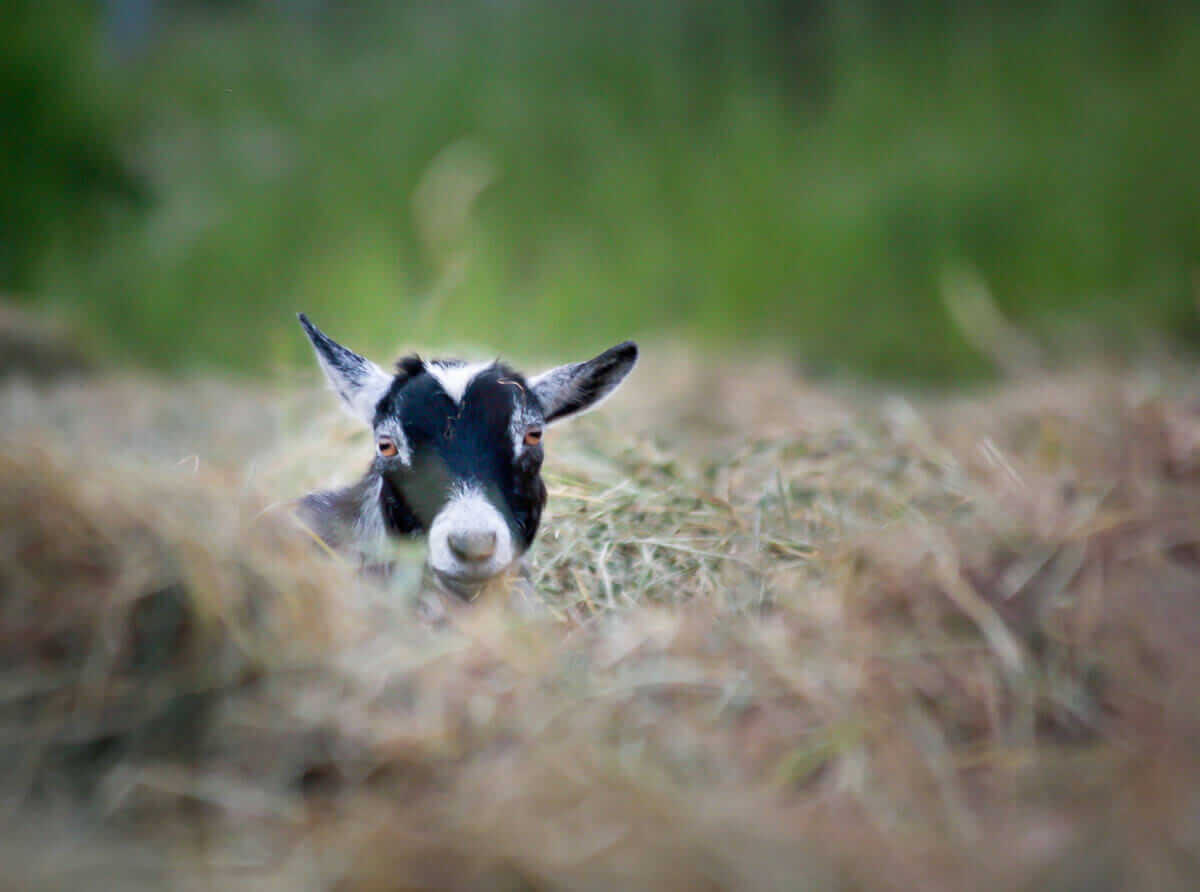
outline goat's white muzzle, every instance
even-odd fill
[[[439,580],[458,594],[502,573],[511,566],[518,556],[514,547],[512,534],[503,515],[477,488],[471,487],[458,490],[434,519],[429,532],[429,563]]]

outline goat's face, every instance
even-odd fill
[[[373,471],[379,482],[379,516],[385,529],[394,533],[428,533],[430,566],[442,584],[462,595],[512,566],[535,539],[547,492],[539,474],[543,458],[542,433],[546,426],[589,409],[614,391],[638,359],[636,345],[628,341],[584,362],[561,366],[529,379],[499,362],[470,364],[455,360],[425,361],[413,356],[400,360],[393,375],[328,338],[301,314],[300,320],[332,385],[353,413],[372,426],[376,441]]]

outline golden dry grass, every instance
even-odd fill
[[[369,445],[318,393],[106,378],[35,387],[9,382],[0,403],[0,724],[5,802],[0,848],[12,888],[432,889],[1191,888],[1200,874],[1200,418],[1187,370],[1171,365],[1041,376],[965,397],[898,395],[810,385],[777,364],[713,366],[652,349],[647,364],[613,404],[549,437],[550,516],[531,555],[532,590],[427,611],[413,549],[398,553],[403,571],[385,586],[360,579],[292,526],[281,499],[356,471]]]

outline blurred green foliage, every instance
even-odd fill
[[[1045,336],[1079,322],[1116,347],[1148,334],[1200,344],[1195,278],[1200,260],[1200,7],[1065,0],[1048,4],[758,0],[746,4],[598,2],[286,3],[172,5],[143,55],[82,81],[74,48],[55,36],[33,57],[38,66],[62,65],[55,97],[1,108],[0,131],[34,122],[33,139],[55,141],[48,114],[68,128],[95,127],[96,109],[120,96],[110,122],[135,120],[138,127],[66,141],[97,152],[112,177],[119,156],[148,178],[155,202],[141,218],[118,227],[99,250],[84,250],[54,230],[78,222],[77,184],[50,180],[27,234],[21,204],[0,204],[6,254],[34,256],[6,284],[71,305],[128,356],[166,367],[208,363],[255,370],[308,359],[291,311],[304,309],[339,338],[373,352],[446,341],[475,343],[511,354],[591,350],[630,335],[669,330],[715,345],[767,345],[813,366],[939,380],[978,374],[988,366],[950,319],[940,285],[947,269],[967,266],[987,282],[1000,310],[1021,327]],[[1,181],[7,194],[19,177],[8,168]]]
[[[52,251],[67,252],[84,261],[118,214],[144,205],[145,191],[122,154],[132,148],[122,137],[120,112],[104,91],[95,39],[95,20],[81,4],[46,0],[6,0],[0,10],[0,288],[26,291],[44,281],[40,264]]]

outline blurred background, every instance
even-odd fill
[[[292,314],[303,308],[342,341],[382,357],[399,345],[473,343],[510,356],[583,354],[629,336],[679,338],[714,350],[770,350],[810,370],[936,382],[974,379],[993,370],[979,337],[1006,324],[1056,350],[1200,346],[1200,4],[1082,0],[1034,3],[862,0],[636,0],[451,0],[388,3],[380,0],[6,0],[0,7],[0,291],[11,306],[66,318],[98,352],[151,368],[274,373],[311,361]]]

